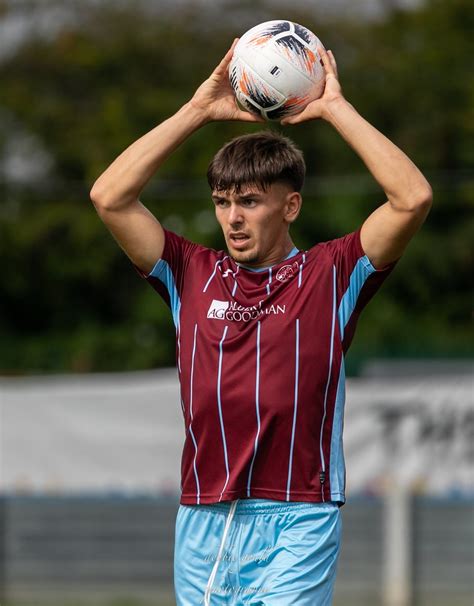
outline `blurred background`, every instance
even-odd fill
[[[0,440],[0,603],[13,605],[94,603],[127,606],[173,604],[172,561],[174,522],[178,499],[180,451],[184,438],[174,366],[174,329],[168,308],[138,276],[99,220],[87,195],[95,179],[126,146],[178,109],[212,70],[235,38],[257,23],[276,18],[290,19],[311,28],[335,54],[345,95],[365,117],[398,144],[424,172],[434,189],[434,210],[388,281],[362,315],[347,361],[348,379],[345,432],[350,502],[343,510],[345,532],[335,604],[370,606],[466,606],[474,604],[474,561],[472,263],[474,187],[474,81],[472,70],[474,15],[470,0],[293,0],[291,4],[277,0],[10,0],[0,0]],[[327,124],[284,129],[304,151],[308,167],[302,218],[292,228],[295,244],[301,249],[356,229],[384,197],[360,161]],[[210,158],[227,139],[260,127],[222,122],[204,127],[174,154],[145,191],[142,200],[169,229],[216,249],[225,245],[213,215],[205,174]]]

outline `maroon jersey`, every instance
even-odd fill
[[[186,434],[181,467],[182,504],[205,504],[244,498],[264,498],[287,501],[344,501],[345,471],[342,438],[344,403],[344,355],[351,342],[359,313],[392,268],[377,272],[362,250],[359,231],[315,246],[305,252],[294,249],[285,261],[263,270],[250,269],[236,263],[226,252],[210,250],[167,231],[163,256],[146,278],[171,308],[177,335],[177,361]]]

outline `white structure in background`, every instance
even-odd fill
[[[0,492],[49,492],[58,493],[127,491],[144,493],[178,492],[181,451],[185,437],[176,372],[172,369],[125,374],[83,375],[54,377],[0,378]],[[344,435],[349,493],[361,492],[383,494],[392,484],[427,494],[468,493],[474,490],[472,473],[474,421],[472,374],[444,375],[431,376],[355,378],[348,380]]]

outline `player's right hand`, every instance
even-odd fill
[[[202,112],[203,116],[206,121],[216,121],[235,120],[249,122],[264,122],[264,119],[258,116],[242,110],[237,105],[234,93],[229,80],[228,69],[233,55],[233,51],[238,39],[235,39],[231,47],[222,60],[209,77],[198,88],[189,103],[195,108]]]
[[[329,121],[331,116],[330,105],[344,99],[341,86],[338,77],[338,73],[336,61],[332,51],[326,51],[324,47],[320,47],[319,51],[326,75],[325,78],[325,87],[322,96],[308,104],[304,110],[297,114],[286,117],[279,122],[283,125],[293,125],[307,121],[321,118]]]

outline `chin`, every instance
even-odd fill
[[[259,259],[258,254],[254,251],[244,251],[229,249],[229,254],[236,262],[244,264],[250,264],[257,263]]]

